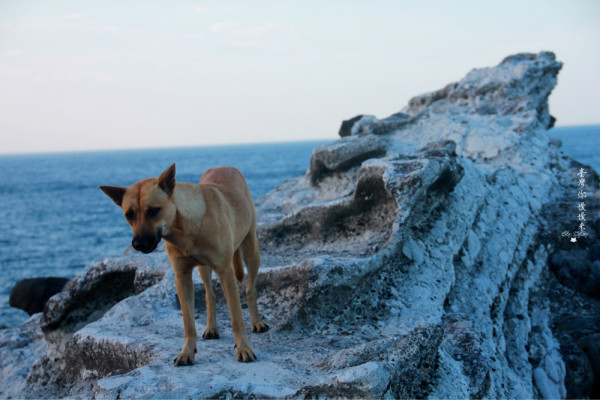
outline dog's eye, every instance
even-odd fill
[[[147,216],[148,218],[152,218],[156,217],[159,213],[161,209],[162,208],[156,207],[152,208],[149,208],[147,211]]]
[[[133,211],[132,210],[128,210],[125,214],[126,219],[130,221],[132,221],[134,219],[135,215]]]

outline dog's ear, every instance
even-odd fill
[[[121,207],[123,198],[127,188],[123,187],[113,186],[100,186],[100,189],[109,197],[120,207]]]
[[[171,195],[174,189],[175,185],[175,178],[176,168],[174,162],[169,168],[162,173],[158,179],[158,186],[169,196]]]

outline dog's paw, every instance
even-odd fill
[[[193,352],[192,354],[185,352],[181,352],[174,360],[175,367],[176,366],[189,366],[194,364],[194,357],[195,359]]]
[[[236,358],[238,362],[253,362],[256,358],[256,357],[252,350],[249,346],[245,347],[236,345]]]
[[[251,324],[251,332],[255,333],[259,333],[266,332],[269,328],[269,326],[263,322],[261,321],[260,321],[257,323]]]
[[[217,328],[212,329],[206,328],[202,336],[204,340],[219,339],[220,336]]]

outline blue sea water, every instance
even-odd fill
[[[564,154],[570,156],[580,162],[593,168],[598,173],[600,173],[600,125],[589,125],[585,126],[580,126],[558,127],[549,131],[550,136],[555,137],[561,140],[563,144],[561,149]]]
[[[90,262],[101,257],[121,255],[131,240],[131,232],[118,207],[98,189],[98,185],[116,185],[127,186],[144,177],[157,176],[173,162],[177,162],[177,180],[197,182],[204,171],[212,166],[233,165],[242,171],[255,198],[264,194],[285,180],[303,174],[308,167],[312,149],[325,141],[276,144],[244,145],[193,148],[22,155],[16,156],[0,156],[0,169],[2,176],[0,180],[0,325],[10,326],[23,322],[28,318],[27,313],[8,306],[8,299],[11,288],[18,281],[25,278],[45,276],[59,276],[71,278]],[[549,134],[562,140],[564,153],[600,171],[600,125],[589,126],[553,128]]]

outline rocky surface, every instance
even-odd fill
[[[214,283],[221,340],[199,341],[195,366],[176,369],[171,362],[182,346],[183,326],[172,273],[164,252],[96,261],[50,301],[43,314],[36,314],[24,326],[0,330],[1,397],[194,398],[268,397],[523,398],[589,397],[598,391],[600,306],[596,280],[582,278],[597,273],[597,227],[574,245],[560,233],[577,225],[573,207],[579,164],[559,154],[559,144],[549,138],[547,130],[554,124],[546,103],[562,66],[550,52],[509,56],[496,67],[475,69],[463,79],[436,92],[415,97],[401,112],[382,120],[364,115],[343,122],[337,142],[316,148],[306,175],[285,182],[257,202],[262,263],[257,285],[259,308],[271,330],[249,336],[258,360],[247,365],[235,361],[227,307],[218,282]],[[206,321],[203,284],[195,275],[197,328],[201,332]],[[591,208],[600,192],[590,168],[587,191]],[[242,293],[243,311],[248,322],[247,307]]]

